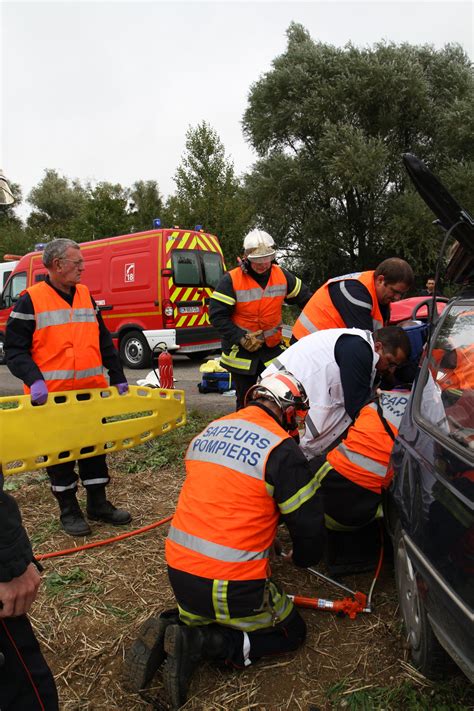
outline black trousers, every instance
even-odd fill
[[[257,661],[263,657],[277,655],[294,651],[304,643],[306,636],[306,624],[295,607],[288,617],[281,623],[260,630],[245,632],[220,625],[216,625],[227,642],[225,655],[218,661],[239,668],[243,668]]]
[[[0,711],[58,711],[59,707],[56,686],[51,672],[42,654],[37,640],[28,618],[24,616],[0,619]]]
[[[107,485],[110,480],[106,459],[106,454],[78,460],[79,475],[84,487],[92,490],[102,488]],[[47,467],[47,472],[50,479],[52,492],[56,495],[69,491],[77,491],[77,486],[78,476],[75,470],[75,461],[71,461]]]

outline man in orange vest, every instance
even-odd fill
[[[24,382],[26,393],[30,393],[32,404],[41,405],[47,401],[48,392],[108,387],[108,383],[103,374],[104,368],[108,370],[110,381],[122,395],[129,389],[121,364],[110,335],[86,286],[79,284],[84,266],[79,244],[67,239],[56,239],[46,245],[42,258],[48,273],[46,279],[30,287],[21,295],[8,319],[5,346],[7,364],[13,374]],[[132,521],[129,512],[115,508],[106,498],[105,487],[110,481],[105,454],[79,460],[79,473],[87,494],[87,512],[89,519],[98,520],[115,525],[122,525]],[[53,493],[59,503],[61,524],[66,533],[73,536],[87,536],[91,531],[83,515],[76,497],[77,477],[73,461],[47,467]]]
[[[317,563],[322,554],[324,529],[321,502],[314,494],[316,482],[303,455],[294,440],[308,410],[307,396],[302,385],[291,375],[283,371],[263,379],[247,393],[246,408],[212,422],[190,443],[186,456],[186,476],[166,543],[166,557],[170,582],[178,603],[178,611],[164,613],[157,621],[154,645],[146,635],[135,647],[139,657],[140,644],[147,646],[154,665],[143,663],[148,675],[139,679],[142,684],[149,679],[167,654],[164,681],[174,710],[185,704],[190,677],[201,659],[210,659],[243,669],[265,656],[295,650],[305,639],[305,624],[290,600],[272,579],[269,558],[280,519],[287,525],[293,543],[292,560],[298,566],[305,567]]]
[[[400,300],[411,287],[414,281],[413,271],[407,262],[398,258],[390,258],[383,261],[375,270],[349,274],[330,279],[316,291],[303,310],[293,327],[292,342],[317,331],[332,328],[358,328],[374,331],[389,323],[390,312],[389,303]]]
[[[379,391],[377,399],[363,407],[355,421],[348,430],[345,438],[326,455],[312,462],[320,486],[319,493],[322,497],[327,535],[326,563],[331,575],[345,575],[374,568],[378,537],[376,521],[382,514],[381,500],[383,491],[391,484],[393,472],[388,466],[394,442],[397,435],[401,419],[409,402],[410,391],[406,389],[398,390]]]
[[[243,407],[246,392],[256,382],[259,375],[274,358],[281,354],[285,347],[282,341],[282,307],[284,303],[293,304],[303,308],[313,293],[294,274],[274,263],[275,251],[273,237],[261,230],[253,230],[244,238],[244,257],[239,266],[225,274],[219,282],[210,300],[209,314],[212,325],[219,331],[222,339],[221,365],[232,374],[232,382],[236,392],[237,410]]]

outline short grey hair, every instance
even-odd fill
[[[80,248],[79,244],[70,239],[63,238],[59,238],[51,241],[52,242],[47,243],[43,251],[42,259],[44,266],[48,268],[52,266],[53,260],[58,258],[62,258],[68,249],[72,247],[79,250]]]

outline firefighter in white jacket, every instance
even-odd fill
[[[402,328],[392,326],[379,329],[373,333],[359,329],[328,329],[311,334],[292,345],[264,370],[263,377],[283,368],[290,372],[303,384],[309,397],[310,409],[306,421],[306,431],[300,443],[306,458],[311,459],[326,452],[338,443],[363,406],[372,398],[376,374],[393,370],[406,361],[410,354],[410,340]]]

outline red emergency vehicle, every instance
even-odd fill
[[[208,300],[225,269],[222,251],[217,237],[202,231],[165,228],[103,239],[79,244],[86,264],[81,281],[88,286],[119,351],[125,365],[132,368],[143,368],[149,364],[151,351],[160,343],[164,343],[170,351],[184,354],[193,359],[201,358],[204,354],[220,348],[220,337],[208,320]],[[45,278],[46,270],[42,262],[41,251],[36,251],[21,257],[4,288],[0,305],[0,360],[3,356],[3,344],[8,316],[18,296],[24,289]]]

